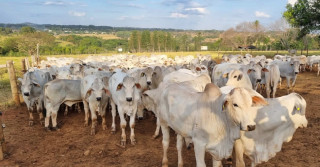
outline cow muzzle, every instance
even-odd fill
[[[97,101],[101,101],[101,97],[97,97],[96,99]]]
[[[256,129],[254,128],[257,126],[253,125],[248,125],[247,127],[248,131],[252,131]]]
[[[31,94],[29,92],[25,92],[24,94],[25,96],[29,96]]]
[[[151,85],[151,81],[147,81],[147,85]]]
[[[300,72],[295,72],[295,74],[298,74]]]
[[[132,100],[131,96],[130,98],[126,98],[126,101],[131,102]]]
[[[260,84],[261,80],[262,79],[257,79],[257,83],[258,81]]]

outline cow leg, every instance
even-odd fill
[[[197,167],[205,167],[206,165],[204,160],[205,158],[205,144],[204,146],[203,142],[196,140],[194,140],[194,146],[196,161]]]
[[[297,75],[295,75],[293,79],[292,86],[292,92],[294,92],[295,83],[297,78]]]
[[[80,103],[77,103],[76,106],[79,114],[80,112],[81,114],[81,110]]]
[[[49,130],[49,125],[50,121],[51,111],[50,109],[47,109],[45,120],[45,129],[48,130]]]
[[[126,137],[125,130],[127,122],[126,121],[124,117],[124,112],[123,114],[121,106],[118,106],[118,111],[120,119],[120,123],[122,131],[121,138],[121,145],[124,146],[126,145]]]
[[[280,76],[279,85],[279,89],[281,89],[282,79]]]
[[[105,113],[103,114],[101,114],[102,120],[102,129],[105,130],[107,129],[106,121],[106,117]]]
[[[29,126],[32,126],[33,124],[33,120],[34,120],[33,116],[32,109],[29,109],[28,107],[29,117]]]
[[[115,104],[111,98],[110,102],[111,106],[112,110],[111,108],[112,117],[112,121],[111,132],[114,134],[116,131],[115,121],[116,113],[116,108]]]
[[[236,140],[235,142],[233,151],[232,156],[232,165],[236,167],[245,167],[245,163],[243,158],[244,150],[242,142],[240,140]]]
[[[139,120],[142,120],[143,119],[144,111],[144,105],[142,103],[138,103],[137,116]]]
[[[266,84],[266,90],[267,98],[270,98],[270,94],[271,90],[270,89],[270,85],[268,84]]]
[[[162,167],[168,167],[168,161],[167,154],[169,145],[170,137],[169,127],[167,126],[161,125],[161,129],[163,136],[162,144],[163,146],[163,154]]]
[[[290,78],[286,78],[287,82],[287,94],[291,93],[290,92]]]
[[[177,141],[176,145],[178,153],[178,167],[183,167],[183,162],[182,153],[183,141],[183,137],[181,135],[177,134]]]
[[[212,159],[213,167],[222,167],[222,165],[221,161],[219,161],[215,160],[212,156]]]
[[[134,145],[136,144],[135,134],[134,131],[135,125],[135,121],[137,110],[135,110],[134,112],[133,110],[133,115],[130,116],[130,124],[131,132],[130,136],[131,144]]]
[[[91,135],[95,135],[96,133],[97,119],[96,110],[96,106],[92,105],[90,105],[91,103],[89,105],[91,113],[92,126],[91,127]]]
[[[44,117],[42,111],[43,109],[41,105],[42,105],[42,103],[39,99],[37,106],[37,111],[39,115],[39,120],[41,125],[43,125],[43,119]]]
[[[156,126],[157,124],[155,132],[152,138],[155,139],[159,136],[160,126],[160,120],[157,116],[157,119]]]
[[[277,87],[277,82],[276,82],[272,85],[275,85],[271,88],[273,89],[272,94],[273,94],[273,98],[275,98]]]
[[[52,128],[53,130],[57,130],[57,111],[59,110],[54,110],[53,112],[52,110],[51,116],[52,124]]]
[[[68,114],[68,107],[69,106],[65,105],[65,109],[64,116],[67,116]]]
[[[85,121],[84,126],[87,127],[88,126],[89,112],[89,106],[87,101],[83,100],[85,115]]]

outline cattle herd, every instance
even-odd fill
[[[174,130],[177,136],[178,166],[183,166],[182,149],[184,143],[189,147],[193,144],[197,167],[206,166],[204,159],[205,152],[209,152],[213,160],[213,166],[222,166],[221,159],[231,157],[235,166],[244,166],[243,154],[250,158],[252,166],[267,161],[280,151],[283,143],[291,140],[296,129],[300,127],[306,127],[308,122],[306,118],[306,102],[302,96],[293,92],[296,80],[300,71],[312,70],[313,66],[319,64],[320,56],[297,56],[277,55],[272,59],[268,59],[264,56],[253,57],[249,54],[245,55],[223,55],[220,65],[215,62],[210,55],[186,56],[178,56],[169,59],[166,55],[139,56],[129,55],[99,56],[90,56],[82,60],[71,58],[57,58],[49,57],[36,68],[30,68],[19,81],[21,81],[21,92],[29,112],[29,125],[33,125],[34,121],[32,111],[36,108],[41,124],[44,120],[45,130],[54,130],[60,128],[57,120],[58,112],[62,105],[66,107],[64,114],[68,114],[69,107],[74,106],[80,112],[83,106],[85,113],[84,126],[88,126],[91,118],[91,135],[95,135],[98,123],[97,116],[102,116],[102,129],[106,130],[106,113],[111,107],[112,122],[111,133],[116,133],[115,119],[118,112],[120,119],[121,136],[120,146],[125,147],[127,142],[126,127],[129,119],[130,135],[130,141],[133,146],[136,142],[135,133],[135,119],[143,119],[144,112],[151,111],[157,117],[156,128],[153,137],[158,137],[161,128],[163,151],[162,166],[168,166],[168,153],[170,128]],[[284,77],[287,82],[287,95],[276,98],[276,90]],[[262,92],[266,92],[267,98],[262,97]],[[318,76],[320,69],[318,65]]]

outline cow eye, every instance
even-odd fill
[[[234,78],[237,78],[237,76],[234,76]]]
[[[146,75],[143,73],[141,73],[141,77],[144,77]]]
[[[237,104],[233,104],[234,107],[238,107],[238,105]]]

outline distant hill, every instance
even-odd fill
[[[10,24],[0,23],[0,27],[7,27],[16,30],[20,29],[21,27],[28,26],[32,27],[38,30],[45,31],[52,30],[50,31],[73,32],[79,32],[77,33],[86,32],[104,32],[109,33],[107,32],[124,31],[140,30],[159,31],[168,31],[173,32],[171,31],[180,32],[188,31],[190,32],[195,31],[197,30],[192,30],[172,29],[152,28],[147,28],[127,27],[120,27],[104,26],[84,25],[65,25],[45,24],[37,24],[31,23],[25,22],[27,23],[14,24]],[[205,32],[220,32],[222,31],[216,30],[202,30]]]

